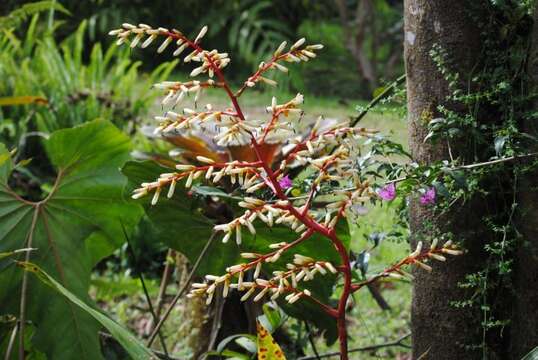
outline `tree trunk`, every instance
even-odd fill
[[[515,273],[515,292],[514,311],[512,321],[512,349],[513,359],[520,359],[538,345],[538,313],[537,309],[538,301],[538,194],[536,182],[538,171],[534,171],[530,174],[527,174],[521,182],[520,196],[521,216],[519,227],[523,236],[523,244],[518,248]],[[538,88],[538,1],[534,13],[534,25],[532,35],[532,45],[528,72],[530,79],[531,92],[536,92]],[[533,136],[538,136],[538,128],[535,124],[536,120],[530,118],[524,125],[524,131]],[[538,151],[537,145],[529,149],[529,153]],[[538,110],[538,100],[533,105],[533,112]]]
[[[412,326],[413,358],[442,360],[447,359],[473,359],[478,357],[478,353],[465,349],[462,345],[472,343],[480,328],[471,309],[456,309],[450,302],[467,299],[471,296],[457,285],[464,280],[465,275],[479,269],[482,261],[482,238],[476,234],[481,218],[473,205],[456,205],[457,209],[440,219],[429,209],[420,205],[416,199],[411,201],[410,223],[413,250],[419,240],[427,242],[432,228],[429,224],[443,232],[448,231],[453,233],[456,240],[461,240],[468,251],[464,256],[453,258],[442,264],[434,264],[432,273],[428,273],[421,269],[415,271],[412,307]],[[414,160],[421,164],[428,164],[438,160],[449,158],[447,146],[441,143],[424,142],[429,120],[440,116],[436,108],[441,105],[456,111],[465,111],[460,104],[448,103],[446,99],[450,92],[448,85],[432,59],[430,52],[436,44],[446,51],[453,71],[458,72],[462,81],[466,81],[478,60],[480,48],[479,30],[473,25],[477,22],[469,18],[468,10],[473,0],[404,0],[405,33],[404,50],[407,78],[407,89],[410,142],[410,147]],[[452,155],[468,158],[472,155],[467,148],[462,146]]]

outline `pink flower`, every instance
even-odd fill
[[[434,187],[430,187],[432,188],[427,189],[425,193],[424,194],[420,196],[420,203],[423,205],[427,205],[434,204],[435,202],[436,196],[436,192]]]
[[[293,185],[292,181],[287,174],[286,176],[282,177],[278,182],[281,188],[285,190],[291,188]]]
[[[378,194],[382,199],[387,201],[391,201],[396,197],[396,193],[395,184],[393,183],[389,183],[377,191]]]

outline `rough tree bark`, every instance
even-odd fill
[[[405,34],[404,51],[407,79],[408,117],[411,153],[418,163],[426,164],[449,157],[447,146],[441,143],[424,142],[429,120],[438,116],[437,107],[443,105],[456,111],[465,111],[460,104],[447,103],[448,85],[432,59],[430,52],[435,44],[440,45],[447,53],[453,70],[459,72],[462,81],[466,81],[478,59],[480,50],[479,32],[473,20],[469,19],[469,7],[474,0],[404,0]],[[431,274],[419,269],[415,273],[412,308],[413,359],[421,358],[438,360],[449,359],[474,359],[479,355],[465,349],[461,344],[470,344],[476,333],[476,323],[471,310],[457,309],[449,304],[453,300],[462,300],[468,298],[468,294],[458,287],[458,282],[463,281],[466,274],[476,271],[481,262],[480,252],[482,239],[475,232],[481,217],[471,205],[459,206],[457,210],[439,219],[427,208],[421,206],[416,200],[412,200],[410,221],[413,249],[419,239],[427,242],[430,223],[443,231],[451,231],[457,240],[463,240],[468,253],[462,257],[453,258],[442,264],[435,264]],[[469,157],[468,149],[451,149],[457,152],[456,156]]]
[[[526,175],[521,182],[520,196],[519,200],[521,207],[520,227],[523,237],[524,244],[518,248],[515,273],[515,294],[514,309],[512,321],[512,349],[513,359],[520,359],[538,345],[538,313],[536,309],[538,302],[538,192],[536,182],[538,171]],[[536,2],[534,13],[534,25],[532,35],[532,44],[528,72],[530,79],[530,87],[533,92],[538,91],[538,2]],[[524,131],[534,136],[538,136],[538,127],[535,119],[530,119],[524,125]],[[538,100],[533,105],[533,111],[538,111]],[[538,147],[534,146],[529,152],[538,152]]]

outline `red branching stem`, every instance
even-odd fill
[[[338,314],[336,310],[310,295],[308,295],[303,292],[302,291],[290,286],[282,288],[284,292],[293,293],[297,294],[301,292],[301,296],[311,301],[317,305],[328,315],[332,317],[336,318]],[[254,284],[253,287],[260,288],[268,287],[271,288],[278,288],[278,285],[274,284],[270,284],[266,286]]]
[[[318,187],[318,182],[314,181],[309,192],[309,193],[308,197],[304,206],[303,215],[306,215],[308,210],[310,207],[313,200]],[[334,161],[330,160],[332,161],[328,161],[325,163],[323,165],[319,170],[320,174],[325,174],[330,165],[334,163]]]
[[[337,323],[341,357],[342,360],[348,360],[347,350],[348,348],[347,341],[347,332],[345,320],[346,310],[346,304],[351,293],[352,277],[348,251],[340,239],[339,240],[334,231],[321,225],[305,214],[299,212],[290,204],[288,210],[298,219],[309,228],[318,232],[330,239],[337,251],[342,261],[343,272],[344,280],[343,289],[336,312]],[[262,165],[268,174],[268,178],[272,180],[275,192],[278,197],[283,200],[287,200],[286,196],[283,192],[278,182],[274,180],[274,174],[271,169],[266,163]],[[262,159],[256,143],[254,139],[252,142],[259,159]]]
[[[332,243],[339,255],[342,261],[342,271],[344,279],[344,284],[342,293],[336,310],[329,307],[311,298],[314,301],[325,311],[332,316],[337,317],[338,334],[340,345],[341,359],[348,360],[347,349],[347,333],[345,321],[346,309],[346,305],[349,297],[352,291],[352,281],[350,264],[348,252],[343,243],[336,235],[334,230],[322,225],[310,217],[307,211],[301,212],[296,209],[290,202],[287,210],[306,226],[310,229],[308,232],[317,232],[329,239]],[[269,164],[264,161],[264,157],[261,154],[260,145],[254,136],[252,136],[251,143],[259,161],[261,166],[267,174],[267,178],[276,196],[281,200],[288,201],[288,199],[277,180],[277,177]],[[237,93],[237,95],[233,93],[222,72],[210,56],[206,55],[206,58],[211,67],[218,78],[231,101],[238,117],[244,122],[245,118],[237,99],[245,89],[246,84],[241,87]],[[200,52],[204,51],[198,44],[191,41],[182,34],[178,32],[167,32],[166,35],[185,41],[191,47]],[[287,54],[282,54],[260,68],[253,76],[257,78],[265,71],[271,67],[273,62],[278,61],[280,57],[285,57]],[[298,144],[294,150],[299,151],[298,148],[306,147],[306,142]]]
[[[205,55],[208,62],[217,76],[219,80],[222,84],[222,88],[225,90],[233,105],[236,111],[238,116],[241,120],[245,120],[244,115],[238,103],[237,98],[232,91],[220,69],[209,55]],[[175,39],[181,39],[185,42],[192,48],[199,52],[203,52],[204,49],[189,39],[180,32],[178,31],[174,31],[172,32],[164,32],[164,34]]]
[[[273,114],[272,117],[271,121],[267,127],[264,131],[263,135],[260,141],[261,145],[262,144],[264,143],[267,136],[274,126],[280,115],[281,111],[279,110]]]
[[[309,238],[314,234],[313,230],[309,229],[299,238],[285,245],[279,249],[270,253],[264,254],[259,257],[253,261],[246,264],[239,270],[228,272],[232,276],[242,271],[245,271],[254,267],[260,262],[265,262],[269,258],[273,256],[278,252],[282,252],[286,251],[295,246],[303,242]],[[315,303],[322,308],[322,310],[332,317],[336,317],[337,315],[335,310],[329,306],[323,303],[314,297],[303,292],[301,296],[306,298]],[[293,287],[285,287],[283,291],[290,292],[298,293],[302,291],[300,291]],[[285,272],[281,277],[285,278],[289,277],[294,270],[290,270]],[[269,284],[268,286],[272,288],[279,287],[275,284]]]
[[[347,332],[345,320],[346,309],[346,305],[351,292],[351,284],[352,276],[348,252],[341,240],[340,241],[333,230],[323,226],[314,220],[305,212],[300,212],[290,204],[288,209],[295,217],[309,228],[329,238],[335,247],[342,261],[344,280],[343,292],[340,298],[336,313],[339,341],[340,345],[341,359],[346,360],[348,359],[347,351],[348,347],[347,342]],[[264,163],[261,165],[267,173],[269,178],[272,183],[275,193],[281,200],[287,200],[287,197],[282,190],[276,178],[274,173],[268,164]],[[254,137],[251,142],[259,160],[263,159],[260,153],[258,145]]]
[[[342,293],[339,300],[337,311],[337,326],[340,349],[341,359],[346,360],[348,359],[347,348],[348,350],[347,337],[346,319],[345,319],[347,303],[350,295],[351,295],[352,275],[348,251],[340,240],[333,233],[332,240],[342,260],[342,262],[344,281]]]
[[[248,78],[248,79],[235,94],[236,97],[240,97],[241,95],[247,87],[247,83],[248,81],[255,82],[261,75],[272,67],[274,63],[284,59],[291,54],[297,53],[297,51],[290,51],[292,52],[287,52],[279,55],[275,57],[274,55],[271,60],[259,68],[258,69],[255,73]]]

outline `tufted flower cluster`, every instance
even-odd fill
[[[431,259],[445,261],[444,255],[457,255],[461,253],[448,244],[438,249],[436,243],[428,250],[423,250],[421,243],[412,254],[381,273],[362,283],[353,283],[348,251],[336,233],[337,223],[355,209],[382,195],[376,192],[364,168],[357,166],[357,159],[365,145],[376,134],[375,130],[348,126],[349,122],[331,123],[320,118],[312,125],[302,123],[304,95],[299,94],[285,102],[280,102],[275,97],[266,109],[267,120],[249,119],[239,106],[239,97],[248,89],[260,84],[275,85],[275,81],[266,77],[269,70],[288,71],[285,62],[304,62],[314,58],[323,45],[305,45],[305,39],[300,39],[288,48],[285,42],[278,47],[269,60],[260,64],[256,72],[250,76],[235,93],[228,85],[222,71],[230,62],[228,54],[202,48],[201,42],[208,29],[204,27],[192,41],[177,29],[153,28],[144,24],[137,25],[123,24],[122,28],[109,32],[118,38],[117,43],[144,48],[159,40],[158,53],[173,47],[173,56],[185,55],[182,61],[196,64],[190,75],[194,77],[204,76],[199,80],[162,82],[154,86],[166,94],[161,104],[175,108],[190,94],[194,94],[194,106],[168,112],[156,118],[159,124],[155,131],[162,134],[200,132],[212,133],[215,145],[223,146],[250,145],[257,159],[253,161],[232,160],[221,162],[199,155],[195,164],[177,164],[174,171],[162,174],[154,181],[143,183],[134,192],[133,199],[150,196],[152,205],[156,205],[164,192],[169,199],[173,196],[177,184],[189,188],[196,182],[208,182],[218,186],[224,182],[242,197],[238,204],[243,210],[241,214],[229,222],[213,226],[215,231],[222,233],[222,242],[227,243],[231,238],[240,245],[245,231],[256,235],[255,223],[270,227],[283,225],[298,234],[293,242],[276,242],[270,245],[267,253],[242,253],[243,263],[230,266],[223,275],[207,275],[204,283],[194,283],[189,296],[206,296],[209,304],[218,291],[227,296],[231,290],[243,291],[242,300],[278,299],[281,295],[290,304],[304,298],[316,303],[339,323],[339,337],[345,337],[345,312],[348,296],[364,285],[385,276],[407,276],[402,267],[412,264],[430,270],[426,262]],[[282,270],[270,272],[263,271],[264,265],[278,262],[284,253],[288,253],[296,246],[308,240],[315,233],[331,241],[343,262],[338,265],[294,253],[293,261],[282,266]],[[343,288],[338,307],[334,308],[314,298],[305,283],[328,272],[343,277]],[[227,93],[231,103],[229,108],[215,109],[209,103],[199,109],[200,94],[208,88],[220,89]],[[287,191],[293,184],[291,173],[299,167],[306,171],[312,180],[304,196],[290,198]],[[268,161],[263,155],[263,148],[268,144],[278,144],[281,151],[275,161]]]

